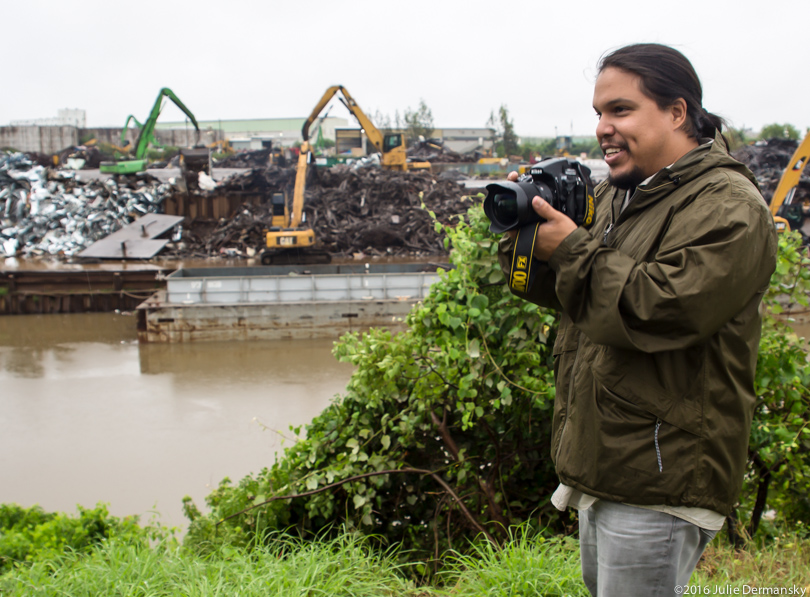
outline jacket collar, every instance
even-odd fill
[[[717,132],[714,139],[706,138],[701,139],[701,144],[684,155],[673,164],[662,169],[637,187],[627,210],[632,211],[643,208],[655,202],[662,196],[671,192],[674,188],[687,183],[713,168],[727,168],[743,174],[759,188],[753,173],[744,165],[730,156],[725,140],[721,134]],[[618,192],[623,200],[625,192],[616,188],[613,193]]]

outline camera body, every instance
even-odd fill
[[[492,183],[486,186],[487,193],[484,203],[484,211],[490,221],[490,232],[501,233],[540,222],[542,218],[533,210],[531,203],[533,197],[540,196],[554,208],[568,216],[579,226],[589,227],[593,221],[595,211],[593,186],[590,179],[590,169],[572,158],[550,158],[537,163],[529,169],[529,173],[523,175],[515,182]]]

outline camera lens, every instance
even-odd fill
[[[499,222],[510,223],[517,219],[518,213],[517,197],[515,193],[511,192],[497,193],[493,198],[493,202],[494,214]]]

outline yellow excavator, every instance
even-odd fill
[[[272,226],[265,233],[266,247],[260,255],[261,263],[267,265],[282,263],[328,263],[331,259],[328,253],[319,251],[315,248],[316,240],[313,230],[305,224],[304,204],[306,181],[309,166],[313,160],[312,146],[309,140],[310,128],[331,99],[339,92],[343,96],[338,98],[355,117],[363,128],[368,139],[382,155],[382,168],[402,171],[431,167],[428,162],[408,162],[403,133],[394,133],[383,135],[366,115],[344,87],[337,85],[328,88],[302,126],[302,142],[297,164],[291,209],[284,194],[274,194],[272,201]]]
[[[799,230],[806,239],[810,234],[810,209],[795,200],[800,179],[810,156],[810,132],[809,130],[803,141],[799,144],[781,178],[770,202],[770,210],[774,217],[775,224],[778,232],[783,232],[787,230]]]
[[[309,141],[309,130],[323,109],[338,92],[342,95],[337,97],[357,120],[363,129],[369,141],[381,155],[381,164],[384,169],[398,170],[402,171],[418,169],[430,169],[430,162],[408,162],[404,136],[402,133],[390,133],[383,135],[366,115],[343,85],[335,85],[327,89],[302,127],[302,135],[307,151],[312,150]],[[302,144],[302,154],[304,149]]]

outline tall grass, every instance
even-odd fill
[[[708,546],[691,578],[691,584],[712,587],[725,587],[740,588],[740,594],[744,594],[745,587],[754,587],[785,588],[798,587],[807,589],[805,595],[810,595],[810,537],[800,529],[783,532],[767,542],[760,541],[758,544],[750,540],[742,550],[736,550],[730,546],[724,534],[718,537]]]
[[[511,540],[502,548],[498,549],[488,542],[481,542],[474,545],[469,553],[449,555],[447,568],[437,576],[444,586],[442,595],[457,597],[503,596],[514,597],[558,596],[585,597],[590,595],[581,580],[581,572],[578,543],[573,538],[548,538],[531,533],[525,525],[512,532]]]
[[[72,552],[57,558],[19,565],[11,572],[0,577],[0,594],[4,597],[33,596],[64,597],[111,595],[125,597],[200,596],[247,597],[254,596],[457,597],[588,596],[581,579],[578,543],[574,538],[543,537],[523,526],[513,531],[511,540],[500,549],[483,540],[462,553],[445,554],[440,571],[420,587],[417,564],[401,564],[407,554],[381,549],[370,539],[348,534],[302,542],[280,535],[266,547],[248,550],[225,547],[203,557],[179,546],[173,538],[167,537],[150,546],[148,541],[120,537],[107,540],[89,553]],[[810,538],[798,532],[784,532],[776,541],[737,552],[719,537],[709,546],[690,582],[701,587],[701,594],[737,587],[742,595],[753,587],[806,589],[810,596]]]
[[[0,595],[95,597],[100,595],[133,596],[243,597],[258,596],[338,596],[375,597],[424,595],[399,569],[394,554],[369,549],[367,541],[352,535],[343,535],[335,539],[306,543],[282,539],[269,547],[248,552],[227,547],[210,556],[200,557],[169,542],[154,547],[111,540],[87,556],[69,554],[58,560],[36,563],[28,568],[22,567],[0,579]]]

